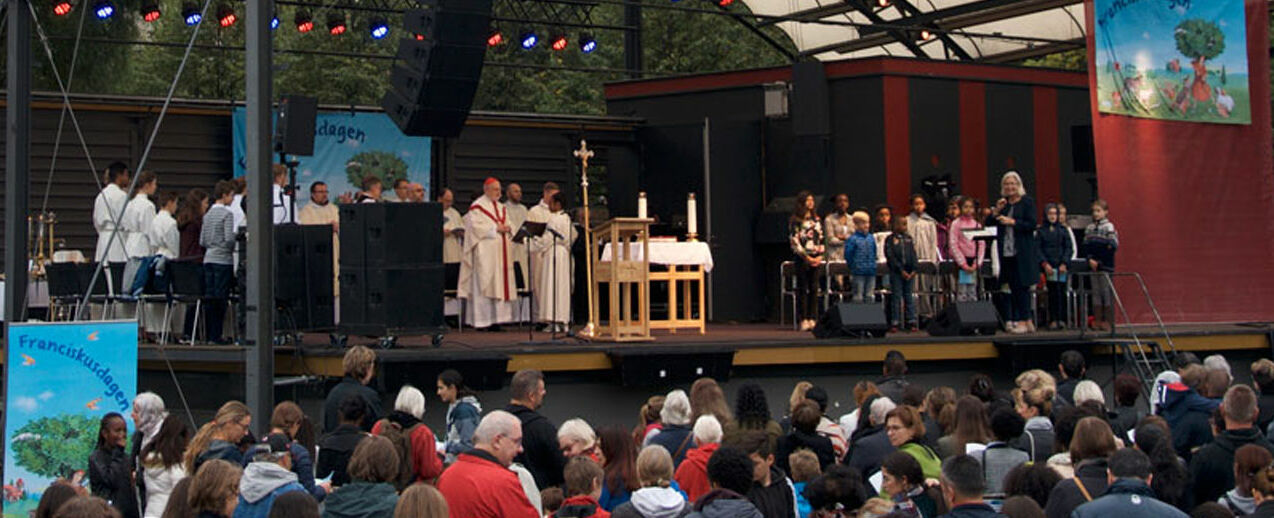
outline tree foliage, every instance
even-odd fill
[[[389,152],[383,151],[372,151],[368,152],[362,152],[352,156],[346,166],[347,177],[352,185],[362,185],[363,179],[374,176],[381,179],[386,188],[393,185],[396,180],[407,178],[407,164],[400,158]]]
[[[1083,48],[1050,54],[1036,58],[1027,59],[1019,63],[1023,66],[1076,71],[1087,71],[1087,50]]]
[[[16,464],[32,473],[51,478],[70,477],[75,471],[86,470],[88,459],[96,444],[95,430],[99,427],[97,420],[91,416],[70,414],[64,414],[56,417],[41,417],[22,426],[10,440],[10,452],[16,455]]]
[[[1181,54],[1194,59],[1212,59],[1220,55],[1225,49],[1225,39],[1223,33],[1216,23],[1201,19],[1189,19],[1178,24],[1174,30],[1176,46]]]

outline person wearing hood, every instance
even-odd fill
[[[472,436],[481,418],[481,406],[475,393],[465,385],[462,375],[454,369],[447,369],[438,375],[436,393],[443,403],[448,405],[446,416],[445,463],[449,465],[455,462],[457,455],[473,448]]]
[[[372,428],[373,435],[391,435],[403,438],[406,445],[396,443],[395,448],[407,445],[407,453],[411,463],[410,468],[411,477],[398,480],[405,487],[416,482],[432,482],[442,473],[443,464],[438,455],[435,437],[432,431],[422,422],[425,412],[425,397],[421,391],[410,385],[403,385],[395,401],[394,409],[387,417],[378,421]],[[392,428],[396,433],[388,434]]]
[[[264,445],[256,449],[252,461],[244,470],[239,485],[239,500],[232,518],[268,518],[273,501],[281,494],[293,491],[306,492],[305,488],[299,483],[297,475],[292,472],[293,462],[291,451],[291,442],[284,434],[271,434]]]
[[[201,426],[191,441],[184,455],[186,473],[197,473],[202,464],[210,460],[219,459],[228,461],[238,466],[244,465],[243,456],[237,444],[249,433],[252,416],[249,409],[243,402],[233,400],[227,402],[220,407],[213,420]]]
[[[1113,453],[1110,457],[1107,473],[1109,488],[1105,495],[1077,507],[1071,516],[1073,518],[1101,518],[1113,516],[1128,518],[1187,518],[1187,514],[1157,499],[1150,487],[1152,464],[1149,458],[1143,453],[1134,449],[1126,448]]]
[[[655,446],[647,446],[641,450],[637,458],[637,476],[642,487],[635,491],[628,502],[617,507],[612,514],[612,518],[680,518],[689,514],[691,510],[685,496],[672,487],[674,483],[672,458],[665,449]],[[701,416],[700,420],[707,418],[715,420],[713,416]]]
[[[723,446],[710,456],[707,468],[707,473],[712,489],[695,501],[692,512],[688,518],[763,518],[762,512],[744,496],[752,488],[754,465],[748,454],[733,446]]]
[[[884,397],[876,398],[869,405],[869,427],[861,428],[855,432],[856,438],[851,448],[848,465],[852,469],[858,470],[864,481],[880,469],[881,464],[886,456],[896,450],[890,442],[885,430],[886,415],[896,407],[893,401]]]
[[[168,415],[163,398],[152,392],[143,392],[134,397],[131,415],[134,424],[135,430],[132,436],[130,454],[132,465],[139,470],[135,477],[138,496],[138,501],[142,503],[144,508],[148,498],[144,474],[141,470],[144,458],[141,452],[158,435],[165,419]],[[162,512],[161,508],[156,514]]]
[[[1274,462],[1274,458],[1269,451],[1257,445],[1250,444],[1240,447],[1235,453],[1234,471],[1235,477],[1235,487],[1221,496],[1217,502],[1229,510],[1236,516],[1246,516],[1255,512],[1256,506],[1252,491],[1255,478],[1259,472],[1264,470]]]
[[[1050,418],[1055,396],[1055,387],[1044,385],[1025,389],[1014,389],[1011,394],[1015,402],[1015,409],[1026,421],[1022,434],[1010,444],[1014,447],[1027,453],[1031,462],[1044,462],[1052,455],[1055,438],[1054,425]]]
[[[88,460],[89,467],[88,472],[89,483],[92,495],[106,500],[125,518],[138,518],[138,505],[132,479],[132,466],[131,461],[125,450],[128,437],[125,420],[119,413],[111,412],[104,415],[101,420],[96,445]]]
[[[1216,371],[1215,374],[1202,366],[1190,365],[1181,371],[1182,382],[1165,385],[1161,414],[1170,425],[1174,448],[1182,458],[1189,459],[1196,448],[1213,441],[1213,433],[1209,421],[1213,412],[1221,403],[1221,397],[1225,391],[1224,372]]]
[[[684,461],[676,469],[674,478],[677,484],[685,493],[687,499],[691,502],[695,502],[703,495],[712,490],[707,471],[708,461],[719,448],[723,433],[721,425],[715,416],[708,413],[699,417],[694,426],[693,435],[696,447],[687,452]]]
[[[1077,507],[1105,493],[1109,482],[1107,478],[1107,458],[1117,447],[1113,433],[1107,423],[1099,418],[1090,416],[1079,420],[1069,447],[1070,459],[1074,468],[1074,477],[1062,480],[1051,491],[1044,510],[1047,518],[1068,518]]]
[[[543,404],[546,393],[543,373],[533,369],[523,369],[514,375],[510,384],[510,403],[504,410],[518,418],[521,423],[522,449],[514,460],[532,473],[538,488],[560,486],[563,481],[563,471],[566,460],[560,448],[557,436],[557,427],[545,417],[537,411]]]
[[[1238,449],[1246,445],[1255,445],[1273,453],[1274,447],[1255,426],[1258,409],[1256,393],[1247,385],[1236,385],[1227,391],[1220,408],[1226,429],[1215,437],[1213,442],[1202,447],[1194,454],[1189,463],[1189,485],[1193,488],[1194,502],[1215,501],[1235,486],[1235,456]]]
[[[354,451],[348,467],[348,473],[352,482],[337,489],[325,499],[322,518],[392,518],[397,502],[397,493],[392,483],[398,475],[398,454],[390,441],[384,437],[372,436],[361,441]]]
[[[611,514],[603,508],[599,501],[602,490],[603,469],[595,462],[586,456],[575,456],[569,460],[564,471],[564,494],[566,498],[556,513],[552,514],[556,518],[610,518]]]
[[[313,456],[310,450],[295,440],[296,435],[305,419],[305,415],[299,406],[291,401],[284,401],[275,406],[271,419],[270,437],[277,435],[282,436],[288,442],[291,461],[289,467],[296,476],[299,484],[318,502],[322,502],[328,492],[328,487],[316,483],[314,477],[315,470]]]
[[[766,518],[796,518],[799,512],[796,502],[794,486],[784,471],[775,465],[774,443],[764,431],[749,431],[737,439],[735,446],[746,452],[753,463],[753,485],[747,494],[748,498]]]
[[[474,449],[459,455],[456,462],[443,472],[438,481],[437,487],[446,498],[452,516],[470,518],[539,518],[539,513],[530,501],[517,475],[508,468],[522,451],[525,438],[519,418],[508,412],[498,410],[489,413],[482,419],[474,434]]]

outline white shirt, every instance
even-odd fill
[[[246,227],[246,214],[243,209],[243,202],[244,196],[241,194],[235,194],[229,207],[233,215],[234,227],[235,229]]]
[[[126,235],[122,233],[114,239],[108,255],[106,247],[112,233],[116,227],[116,219],[121,217],[121,212],[128,202],[127,195],[118,185],[112,183],[105,186],[94,201],[93,218],[94,226],[98,233],[98,240],[95,255],[95,261],[102,261],[105,255],[108,262],[125,262],[129,256],[125,253],[124,242]]]
[[[154,246],[150,241],[148,235],[156,215],[154,204],[145,193],[137,193],[128,203],[120,223],[122,228],[126,235],[125,242],[125,250],[129,258],[139,258],[154,255]]]
[[[292,203],[291,196],[286,193],[282,186],[275,184],[272,187],[273,220],[273,224],[292,223],[291,213],[292,209]]]
[[[147,235],[151,244],[155,249],[155,253],[169,259],[178,257],[180,250],[180,236],[175,219],[165,210],[160,210],[153,220]]]

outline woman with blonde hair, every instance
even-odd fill
[[[201,466],[191,482],[187,498],[189,506],[198,518],[231,518],[237,506],[239,491],[239,483],[243,472],[239,466],[222,459],[210,459]]]
[[[397,505],[394,511],[393,518],[447,518],[449,514],[449,508],[443,495],[431,485],[425,484],[415,484],[403,492],[399,498]]]
[[[1055,386],[1046,384],[1040,384],[1031,388],[1018,388],[1011,391],[1015,409],[1026,421],[1022,435],[1011,443],[1014,447],[1026,452],[1030,456],[1031,462],[1043,462],[1051,456],[1056,436],[1051,418],[1052,405],[1055,395]],[[1023,385],[1019,375],[1019,386]]]
[[[615,518],[652,518],[681,517],[689,514],[691,508],[673,481],[674,474],[672,458],[665,449],[655,446],[649,446],[642,449],[637,458],[636,469],[641,488],[633,493],[630,501],[616,508],[611,516]]]
[[[238,443],[248,434],[252,418],[250,410],[243,402],[233,400],[227,402],[220,407],[213,420],[200,427],[186,450],[184,462],[187,473],[196,473],[205,462],[216,459],[226,460],[237,466],[243,465],[243,456],[238,447]]]
[[[1009,285],[1011,293],[1009,314],[1006,319],[1006,330],[1016,334],[1034,332],[1035,328],[1030,300],[1030,287],[1040,280],[1040,264],[1036,242],[1037,212],[1034,200],[1027,195],[1021,175],[1014,171],[1008,171],[1001,179],[1001,196],[985,223],[989,227],[998,227],[998,240],[996,244],[1000,259],[999,283]]]

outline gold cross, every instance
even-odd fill
[[[595,153],[587,147],[586,140],[581,140],[580,148],[573,153],[576,158],[580,159],[582,168],[586,170],[588,166],[589,159],[593,157]]]

